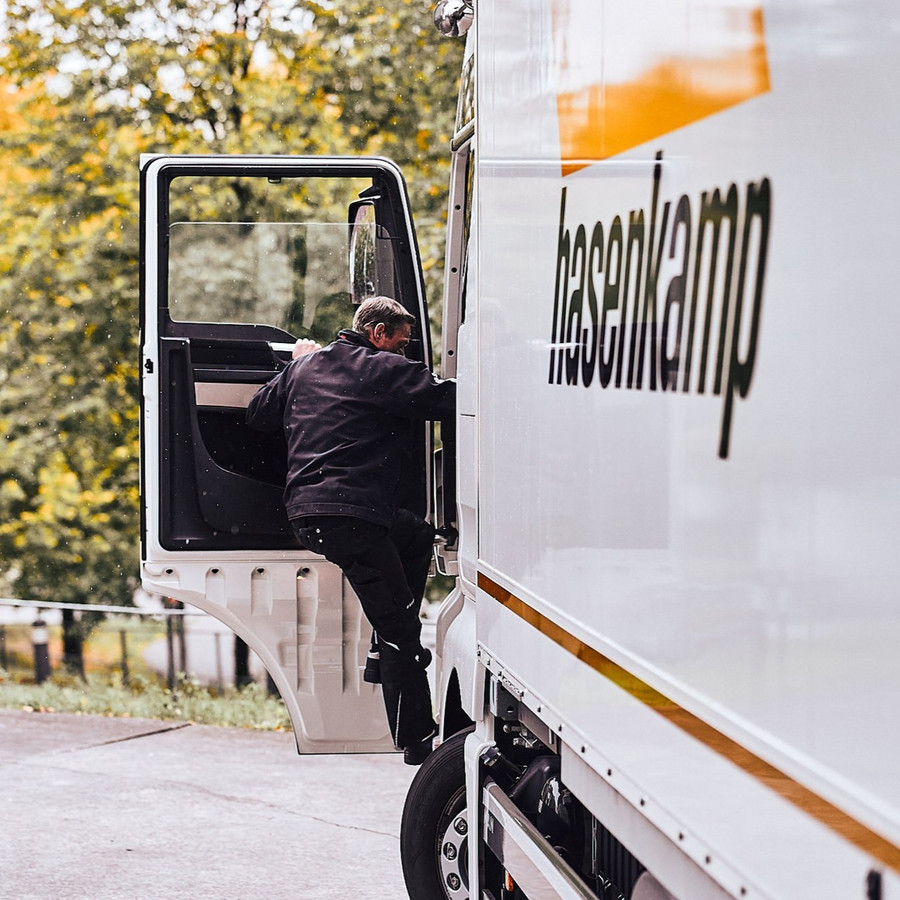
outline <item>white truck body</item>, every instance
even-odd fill
[[[443,367],[460,385],[455,441],[458,549],[439,552],[440,565],[459,579],[438,620],[438,694],[444,737],[471,721],[466,747],[467,883],[444,889],[447,897],[601,896],[597,855],[579,877],[488,779],[484,753],[515,729],[556,757],[560,783],[646,874],[619,890],[627,898],[900,899],[900,602],[900,405],[891,397],[900,379],[893,295],[900,280],[897,153],[900,137],[900,13],[888,0],[696,3],[691,0],[477,0],[463,81],[452,179],[445,289]],[[183,554],[160,550],[145,563],[145,584],[221,614],[255,646],[286,696],[306,696],[280,664],[264,625],[255,631],[244,614],[254,566],[283,568],[282,631],[294,641],[296,571],[307,557],[289,551],[197,556],[191,588]],[[214,599],[208,573],[213,565],[236,565],[234,587]],[[518,888],[491,882],[490,853]],[[177,557],[181,582],[163,572]],[[344,749],[364,748],[344,733]]]

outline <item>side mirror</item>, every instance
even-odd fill
[[[435,7],[433,15],[435,25],[442,35],[450,37],[458,37],[464,35],[472,25],[474,18],[474,9],[472,0],[440,0]]]
[[[368,298],[376,296],[377,267],[375,234],[376,224],[376,215],[374,203],[370,201],[357,201],[351,205],[349,212],[350,225],[349,246],[349,273],[351,301],[354,305],[358,305]]]
[[[376,206],[380,196],[362,198],[350,204],[348,214],[349,228],[349,276],[351,301],[356,306],[371,297],[382,295],[398,299],[396,291],[394,244],[389,233],[378,221]]]

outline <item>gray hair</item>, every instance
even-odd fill
[[[355,331],[365,334],[379,323],[384,323],[388,335],[392,336],[401,325],[405,324],[414,325],[417,319],[412,315],[398,302],[385,296],[378,296],[364,301],[358,308],[354,316],[352,326]]]

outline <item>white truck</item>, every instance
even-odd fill
[[[434,455],[430,427],[413,433],[403,504],[433,518],[448,539],[437,548],[438,566],[457,579],[437,622],[437,693],[442,742],[413,780],[401,825],[402,864],[412,898],[624,898],[628,900],[895,900],[900,897],[900,512],[900,355],[892,342],[900,267],[900,11],[892,0],[476,0],[443,0],[435,14],[447,31],[468,32],[452,161],[443,307],[443,375],[459,379],[459,414]],[[142,574],[145,588],[198,606],[224,621],[258,653],[289,707],[300,752],[381,751],[391,747],[376,687],[362,681],[369,629],[339,570],[295,545],[281,507],[285,447],[243,426],[245,403],[287,360],[298,336],[331,337],[366,295],[392,294],[419,318],[416,358],[432,359],[421,268],[404,180],[394,164],[380,159],[156,156],[142,160],[144,511]]]

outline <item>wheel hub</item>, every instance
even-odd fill
[[[446,827],[440,835],[440,842],[438,856],[442,885],[446,896],[452,900],[469,900],[468,883],[468,818],[466,809],[462,809],[450,818]]]

